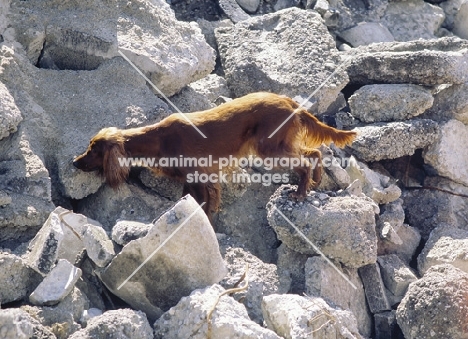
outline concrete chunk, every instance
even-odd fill
[[[78,268],[69,263],[67,260],[61,259],[44,280],[39,285],[29,297],[30,302],[36,305],[53,305],[57,304],[67,296],[72,290],[76,282],[81,276],[81,269]]]
[[[418,279],[414,273],[405,264],[396,254],[391,254],[378,257],[378,262],[380,266],[381,274],[386,287],[396,296],[402,296],[405,294],[410,283]]]
[[[374,263],[361,267],[358,271],[364,286],[364,288],[368,304],[371,312],[374,314],[384,311],[387,311],[391,309],[385,293],[385,289],[378,264]]]

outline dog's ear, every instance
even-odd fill
[[[103,173],[109,186],[116,188],[127,179],[130,171],[130,167],[122,161],[126,159],[126,154],[122,143],[114,143],[107,146],[104,152],[103,161]],[[120,157],[121,161],[118,161]]]

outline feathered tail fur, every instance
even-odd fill
[[[311,148],[319,147],[323,143],[329,145],[332,141],[337,146],[341,148],[352,143],[358,133],[351,131],[345,131],[336,129],[325,124],[319,121],[314,115],[310,114],[307,110],[303,109],[299,113],[302,125],[304,128],[304,140],[307,146]]]

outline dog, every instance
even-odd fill
[[[253,155],[263,158],[269,157],[306,158],[321,161],[321,153],[316,148],[323,143],[328,145],[333,141],[337,147],[343,147],[352,142],[357,132],[338,130],[323,123],[289,97],[266,92],[259,92],[246,95],[205,111],[183,114],[173,114],[153,125],[125,130],[112,127],[102,129],[92,138],[86,151],[74,159],[73,165],[83,171],[97,171],[111,187],[116,188],[128,178],[130,166],[121,166],[119,158],[140,157],[160,159],[185,157],[198,158],[211,156],[214,160],[231,156],[239,158]],[[185,183],[183,194],[191,194],[199,204],[204,203],[204,210],[212,222],[212,215],[218,211],[221,199],[220,182],[188,183],[186,179],[190,173],[218,173],[220,167],[214,163],[209,166],[179,166],[150,168],[154,171]],[[294,168],[299,177],[298,189],[290,196],[300,201],[304,199],[309,189],[319,184],[321,179],[321,166],[314,166],[308,161]]]

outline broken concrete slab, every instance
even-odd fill
[[[81,269],[74,266],[71,263],[64,259],[60,259],[57,264],[48,274],[32,293],[29,297],[29,300],[32,304],[41,306],[44,305],[53,305],[57,304],[65,298],[73,289],[77,281],[81,276]]]
[[[176,203],[174,207],[161,216],[148,231],[147,235],[128,243],[109,265],[99,271],[100,278],[110,291],[137,309],[143,310],[149,318],[155,320],[165,311],[176,304],[181,297],[189,295],[194,289],[203,287],[220,281],[227,272],[222,258],[214,231],[205,213],[191,196],[187,195]]]

